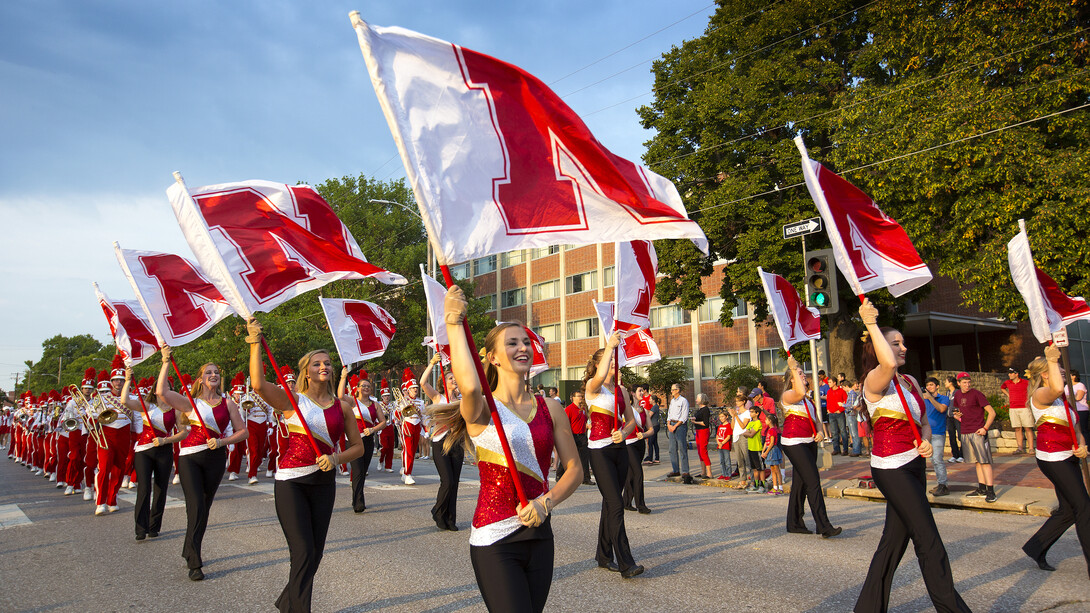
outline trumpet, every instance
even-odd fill
[[[76,411],[79,418],[87,428],[89,434],[99,448],[107,449],[108,445],[102,430],[102,426],[95,417],[96,413],[90,402],[82,392],[80,388],[73,384],[69,388],[71,396],[77,407]],[[68,421],[75,421],[73,420],[66,420],[65,427],[68,428]],[[80,426],[76,423],[76,427]]]
[[[406,398],[399,388],[395,386],[391,386],[391,392],[397,406],[401,411],[403,418],[409,418],[418,416],[418,412],[415,404],[412,399]]]

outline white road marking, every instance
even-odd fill
[[[5,505],[0,505],[0,530],[13,527],[32,523],[30,519],[23,513],[17,504],[9,504]]]

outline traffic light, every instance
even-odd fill
[[[816,308],[822,316],[837,313],[839,307],[835,264],[832,249],[808,251],[804,275],[808,296],[808,306]]]

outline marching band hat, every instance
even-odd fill
[[[124,379],[126,367],[123,357],[119,354],[115,354],[111,364],[110,379]]]
[[[392,396],[391,391],[387,379],[383,378],[381,381],[380,392],[380,396]]]
[[[418,384],[410,368],[406,367],[403,372],[402,376],[402,380],[401,387],[402,391],[406,391],[413,387],[418,387]]]
[[[110,391],[110,381],[111,379],[109,371],[104,370],[99,372],[97,378],[98,382],[97,387],[99,392]]]
[[[93,389],[95,386],[97,375],[96,371],[94,367],[90,367],[86,369],[80,387],[83,388],[89,388]]]

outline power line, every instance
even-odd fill
[[[986,136],[1071,112],[1090,107],[1090,102],[1084,104],[1020,122],[953,140],[929,147],[851,168],[839,174],[844,175],[875,166],[935,150],[970,140]],[[693,211],[693,213],[703,212],[724,206],[753,199],[802,186],[805,182],[799,182],[782,188],[778,187],[771,190],[737,199],[727,202],[706,207]]]

